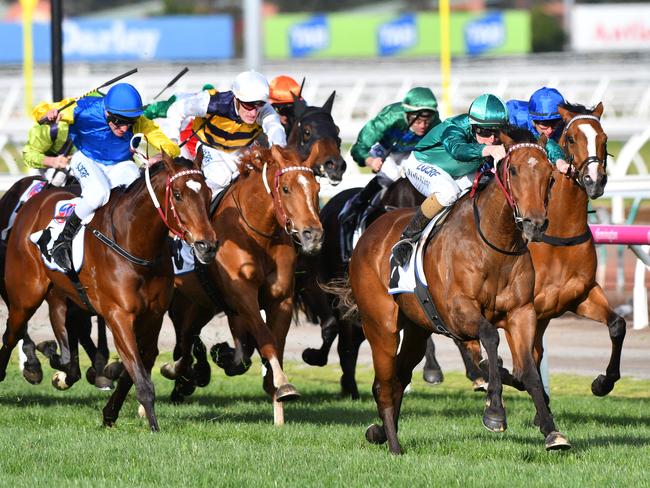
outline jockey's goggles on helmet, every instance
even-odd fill
[[[409,118],[430,119],[433,117],[434,113],[432,110],[428,110],[424,109],[416,111],[408,112],[407,111],[407,115]]]
[[[541,126],[549,127],[554,129],[560,124],[561,120],[561,119],[557,118],[559,119],[555,119],[537,120],[533,119],[533,122],[538,125],[543,125]]]
[[[265,104],[266,102],[263,101],[245,102],[241,100],[238,100],[241,106],[247,110],[258,110],[262,108]]]
[[[137,117],[133,118],[123,116],[116,114],[109,113],[107,117],[107,121],[112,123],[117,126],[125,126],[125,125],[130,127],[134,125],[137,120]]]
[[[488,127],[476,126],[472,129],[474,130],[474,134],[483,137],[487,138],[493,136],[498,137],[502,128],[496,127]]]

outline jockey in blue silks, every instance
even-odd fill
[[[558,105],[565,103],[564,97],[554,88],[543,87],[535,91],[528,102],[520,100],[511,100],[507,102],[507,106],[510,124],[527,129],[537,137],[544,133],[549,140],[546,146],[550,161],[555,164],[560,172],[565,173],[569,167],[562,150],[557,143],[561,136],[564,126],[562,118],[558,111]]]

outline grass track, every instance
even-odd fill
[[[319,370],[294,363],[287,366],[288,375],[304,396],[286,408],[287,425],[280,429],[272,426],[271,406],[261,391],[258,365],[243,377],[227,378],[213,367],[213,382],[182,406],[173,406],[167,399],[172,385],[158,374],[159,359],[154,375],[158,395],[157,412],[162,432],[149,434],[145,421],[137,417],[135,397],[130,393],[115,429],[100,428],[101,412],[108,395],[80,382],[67,392],[57,392],[48,384],[52,372],[46,367],[44,383],[34,388],[22,380],[15,363],[10,364],[6,381],[0,385],[0,486],[342,486],[649,486],[647,468],[650,456],[650,381],[622,380],[610,397],[596,398],[589,393],[590,378],[552,375],[552,404],[559,428],[568,436],[574,447],[569,452],[545,453],[542,434],[530,424],[535,410],[527,395],[507,389],[504,397],[508,414],[508,431],[501,435],[488,432],[481,425],[483,395],[470,392],[468,382],[458,373],[447,374],[443,386],[426,386],[417,372],[413,392],[406,397],[400,429],[405,455],[397,459],[387,453],[386,446],[367,445],[363,434],[367,425],[376,420],[376,409],[369,393],[372,371],[361,366],[359,376],[363,397],[359,403],[338,398],[338,369],[333,365]]]

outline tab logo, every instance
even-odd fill
[[[465,40],[468,54],[477,55],[491,49],[499,47],[504,44],[506,37],[506,30],[502,14],[500,13],[493,13],[470,22],[465,25]]]
[[[380,26],[378,30],[378,51],[381,56],[390,56],[417,45],[418,35],[416,21],[416,16],[413,14],[405,14],[397,18]]]
[[[325,15],[316,15],[304,22],[292,26],[289,31],[290,52],[292,57],[304,57],[316,52],[327,48],[330,43],[330,35],[329,28]]]

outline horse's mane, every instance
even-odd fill
[[[557,105],[573,113],[581,115],[589,115],[593,112],[594,108],[587,108],[586,106],[579,104],[573,104],[567,102]]]
[[[132,182],[123,192],[127,193],[144,181],[145,168],[141,166],[139,177]],[[193,161],[181,156],[180,156],[173,159],[174,164],[182,166],[187,169],[193,169]],[[150,167],[150,177],[152,177],[164,169],[165,165],[161,162],[160,162]]]
[[[502,131],[516,143],[536,143],[537,139],[528,129],[519,127],[514,125],[507,125]]]
[[[261,172],[265,162],[269,163],[273,162],[273,157],[270,148],[256,147],[244,151],[239,159],[238,168],[241,177],[247,177],[252,172]],[[283,148],[282,150],[286,154],[288,153],[292,159],[290,161],[292,166],[306,166],[304,161],[302,161],[296,150],[292,148]]]

